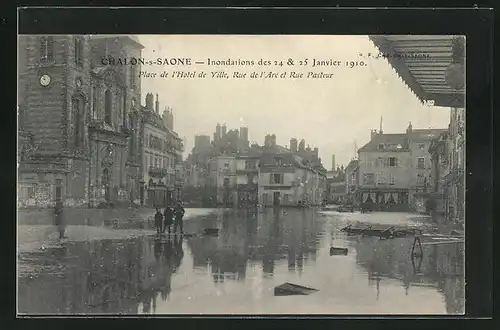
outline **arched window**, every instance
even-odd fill
[[[105,93],[105,121],[108,125],[112,126],[112,107],[113,103],[112,98],[112,94],[110,90],[107,90]]]
[[[129,139],[130,143],[129,150],[130,156],[135,156],[135,134],[131,134]],[[129,123],[132,130],[134,127],[134,120],[132,115],[130,112],[129,117]]]
[[[75,147],[79,147],[83,145],[84,127],[84,100],[80,97],[75,97],[72,102],[72,106],[74,118],[74,143]]]
[[[53,43],[53,37],[51,36],[44,36],[40,38],[40,59],[42,62],[46,62],[53,61],[54,50]]]
[[[98,117],[99,110],[98,107],[98,90],[96,86],[93,86],[92,89],[92,111],[91,115],[92,119],[97,119]]]

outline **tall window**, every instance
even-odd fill
[[[270,174],[270,184],[283,184],[284,182],[284,174]]]
[[[132,134],[130,137],[130,149],[129,151],[131,156],[135,156],[135,143],[136,139],[135,134]],[[129,114],[129,119],[130,127],[134,127],[134,123],[133,119],[132,114]]]
[[[122,100],[120,91],[117,91],[116,99],[117,115],[118,118],[117,119],[118,124],[122,123],[123,122],[122,113]]]
[[[97,119],[98,117],[98,101],[97,103],[98,97],[98,91],[96,86],[93,86],[92,89],[92,114],[91,112],[92,119]]]
[[[393,174],[389,174],[389,185],[394,185],[395,183],[395,175]]]
[[[136,72],[135,67],[136,66],[132,65],[130,67],[130,73],[129,71],[130,77],[130,84],[132,88],[134,88],[136,83]]]
[[[122,104],[123,110],[123,125],[126,127],[128,127],[127,122],[127,109],[126,111],[127,106],[126,102],[127,100],[126,93],[125,89],[122,94],[122,100],[123,106]]]
[[[245,161],[245,168],[248,169],[255,169],[256,167],[256,162],[253,160],[249,160]]]
[[[112,94],[110,90],[107,90],[105,93],[105,121],[108,125],[112,126]]]
[[[54,53],[53,37],[51,36],[45,36],[40,38],[40,60],[43,62],[53,61]]]
[[[74,124],[74,143],[75,147],[80,147],[83,143],[83,124],[84,120],[83,115],[84,106],[83,101],[80,97],[77,97],[73,99]]]
[[[74,50],[75,58],[74,56],[75,62],[75,64],[79,67],[83,68],[83,39],[80,37],[75,37],[74,42]]]
[[[420,169],[425,169],[425,159],[424,157],[420,157],[418,158],[417,159],[417,168]]]
[[[396,161],[399,160],[395,157],[390,157],[389,160],[389,166],[392,167],[396,167],[398,166],[398,162]]]

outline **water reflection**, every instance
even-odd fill
[[[208,310],[215,312],[293,313],[306,311],[313,313],[398,313],[426,311],[441,313],[459,314],[463,312],[464,296],[463,244],[452,244],[424,246],[424,258],[411,259],[412,239],[381,240],[374,238],[347,237],[338,230],[346,223],[340,214],[336,218],[319,216],[311,209],[267,209],[260,211],[253,210],[221,211],[184,223],[186,233],[202,234],[205,228],[219,228],[219,236],[196,235],[183,240],[179,237],[160,242],[147,237],[124,240],[103,240],[81,243],[70,243],[59,249],[49,249],[30,256],[34,267],[43,269],[37,277],[20,279],[18,293],[19,313],[79,314],[198,313]],[[294,300],[282,297],[276,302],[271,289],[285,281],[295,282],[320,289],[316,294]],[[329,248],[331,246],[348,247],[348,256],[329,256]]]
[[[368,273],[368,283],[377,287],[377,297],[379,298],[380,281],[386,279],[398,280],[408,296],[411,292],[411,287],[433,287],[438,289],[444,297],[447,313],[452,314],[463,314],[465,297],[464,266],[464,243],[430,245],[424,246],[423,257],[411,257],[411,250],[413,241],[409,239],[380,240],[376,238],[362,238],[355,243],[356,251],[356,262]]]
[[[106,240],[68,244],[61,248],[49,249],[37,256],[41,266],[57,265],[54,267],[49,267],[37,277],[20,279],[18,295],[19,313],[96,314],[137,314],[140,304],[144,313],[155,312],[157,296],[166,301],[171,291],[171,277],[179,268],[183,259],[182,239],[178,238],[162,243],[144,239],[136,239],[124,241]]]
[[[219,222],[208,219],[204,222],[192,223],[190,231],[199,232],[208,227],[214,227],[220,224],[220,237],[213,237],[205,236],[188,239],[187,244],[193,254],[193,263],[195,268],[210,268],[214,282],[224,282],[225,278],[240,281],[244,280],[248,265],[261,265],[264,277],[272,277],[275,270],[276,262],[287,260],[289,270],[293,272],[302,272],[305,260],[311,259],[314,261],[318,246],[316,222],[313,210],[289,211],[278,209],[267,209],[260,213],[253,213],[243,210],[226,213],[219,213],[218,218]]]

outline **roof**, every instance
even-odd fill
[[[346,167],[345,169],[347,172],[348,168],[349,170],[357,168],[359,164],[359,161],[357,159],[353,159],[353,161],[352,159]]]
[[[437,138],[442,134],[448,131],[446,130],[448,129],[416,129],[408,133],[408,137],[411,139],[424,140],[432,140]]]
[[[370,141],[358,150],[358,152],[376,152],[380,151],[379,148],[379,144],[390,145],[394,145],[394,149],[389,148],[384,151],[392,151],[396,152],[409,151],[408,137],[407,134],[376,134]]]
[[[445,74],[450,65],[456,61],[459,45],[463,45],[465,39],[453,35],[442,36],[428,35],[424,36],[392,35],[390,36],[369,36],[370,39],[388,61],[400,77],[419,99],[423,102],[428,100],[433,101],[435,106],[454,107],[464,107],[465,103],[465,91],[463,86],[459,91],[448,85],[445,79]]]

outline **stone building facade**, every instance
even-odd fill
[[[140,170],[141,174],[140,201],[141,205],[164,207],[168,204],[172,204],[174,200],[178,198],[176,190],[180,176],[178,172],[177,165],[182,163],[182,156],[183,146],[182,139],[173,130],[173,115],[171,110],[165,109],[160,117],[158,95],[155,103],[153,94],[148,93],[146,96],[146,105],[141,108],[141,128],[140,132],[141,148],[141,163]]]
[[[30,135],[30,145],[21,144],[18,185],[19,189],[19,206],[52,206],[57,199],[69,206],[96,206],[101,203],[115,203],[132,200],[138,191],[138,142],[134,133],[139,127],[137,102],[140,98],[141,88],[139,76],[140,65],[105,65],[105,59],[110,57],[123,58],[140,57],[143,47],[134,36],[105,37],[84,35],[26,35],[19,37],[19,93],[18,98],[20,127],[23,135]]]
[[[258,185],[259,203],[264,206],[300,206],[321,205],[325,196],[326,180],[326,171],[321,167],[316,168],[305,159],[292,153],[270,153],[268,152],[263,154],[259,162],[259,174]]]
[[[412,210],[425,212],[425,194],[429,187],[431,171],[431,157],[428,151],[431,141],[446,130],[440,129],[413,129],[410,123],[405,133],[399,134],[385,134],[381,131],[372,131],[370,141],[358,150],[359,158],[359,186],[357,192],[360,203],[369,205],[377,209]]]

